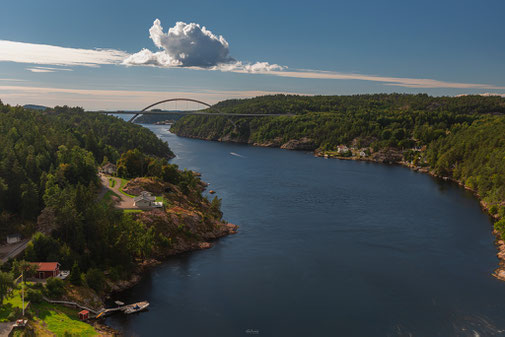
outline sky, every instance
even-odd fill
[[[194,98],[213,104],[221,100],[279,93],[311,95],[340,95],[370,93],[427,93],[431,95],[492,94],[505,95],[505,0],[375,1],[368,0],[340,1],[273,1],[196,1],[116,1],[4,0],[0,5],[0,101],[10,104],[72,105],[92,110],[131,110],[140,109],[156,101],[176,97]]]

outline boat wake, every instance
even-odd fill
[[[231,155],[236,156],[242,158],[247,158],[245,156],[238,154],[234,152],[230,152]]]

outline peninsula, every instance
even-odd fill
[[[115,332],[93,320],[94,327],[79,322],[79,318],[86,320],[92,318],[105,307],[104,300],[108,294],[131,287],[140,280],[145,269],[172,255],[192,250],[210,248],[214,239],[236,232],[238,226],[226,222],[220,209],[221,200],[215,196],[211,201],[201,193],[207,185],[201,181],[198,173],[180,169],[167,161],[174,156],[168,145],[147,129],[112,116],[84,111],[80,108],[61,107],[39,110],[4,105],[0,103],[0,200],[0,240],[11,243],[2,248],[2,252],[17,244],[25,244],[14,253],[5,255],[0,270],[1,299],[0,322],[12,322],[22,317],[21,282],[29,304],[24,313],[29,321],[24,333],[45,334],[107,335]],[[54,300],[71,302],[90,310],[85,314],[77,315],[78,310],[55,304]],[[152,202],[142,203],[143,198],[150,200],[152,195]]]

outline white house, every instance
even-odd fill
[[[349,152],[349,148],[347,146],[343,145],[339,145],[337,148],[337,152],[340,153],[345,153]]]
[[[156,202],[156,197],[151,193],[147,191],[143,191],[140,195],[134,198],[134,206],[141,208],[158,208],[163,206],[163,202]]]
[[[21,237],[20,234],[12,234],[7,236],[7,243],[10,244],[16,243],[21,241]]]
[[[113,175],[115,174],[117,170],[117,166],[109,162],[110,163],[108,163],[104,165],[100,168],[100,172],[101,172],[108,175]]]

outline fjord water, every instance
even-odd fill
[[[127,303],[147,299],[151,304],[149,311],[131,316],[113,315],[106,322],[129,336],[329,336],[500,336],[505,326],[505,283],[490,276],[497,264],[491,220],[481,211],[477,199],[460,187],[402,167],[369,163],[316,158],[307,153],[181,138],[169,133],[167,126],[146,126],[168,142],[177,157],[171,161],[181,167],[199,171],[221,199],[225,219],[240,226],[238,234],[218,240],[213,248],[176,256],[151,271],[138,286],[116,296]]]

